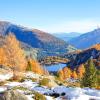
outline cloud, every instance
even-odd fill
[[[100,25],[100,21],[98,22],[99,21],[89,20],[80,20],[78,21],[71,21],[63,22],[55,24],[52,24],[54,25],[47,27],[49,28],[45,28],[42,30],[46,30],[48,32],[53,32],[51,33],[56,32],[81,32],[82,33],[90,31],[96,28],[98,28],[96,27]]]

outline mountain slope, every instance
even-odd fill
[[[69,62],[68,65],[73,69],[77,67],[82,64],[86,63],[88,59],[90,59],[92,56],[94,63],[95,61],[95,63],[98,69],[99,67],[100,69],[100,44],[97,44],[88,49],[84,50],[80,52],[76,55],[75,59]]]
[[[29,45],[34,48],[38,48],[44,51],[42,52],[43,54],[47,53],[49,55],[54,55],[61,54],[67,52],[76,50],[76,49],[64,41],[57,38],[45,32],[35,29],[30,29],[20,26],[12,24],[8,22],[1,21],[0,24],[0,34],[5,35],[10,34],[8,33],[13,33],[15,35],[18,40],[24,43]]]
[[[74,38],[69,41],[68,42],[74,46],[79,49],[85,49],[90,47],[98,43],[100,43],[100,28],[96,29],[90,32],[83,34],[80,36],[76,38]]]

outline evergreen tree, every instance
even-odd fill
[[[97,88],[100,89],[100,70],[98,68],[97,73]]]
[[[93,58],[89,59],[85,67],[85,72],[81,82],[81,86],[84,87],[88,87],[93,88],[91,87],[96,87],[97,81],[97,72],[96,74],[97,71],[92,59]]]
[[[29,60],[28,62],[27,69],[25,70],[29,71],[32,71],[32,66]]]

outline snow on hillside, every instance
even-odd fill
[[[8,89],[4,86],[0,86],[0,93],[1,93],[7,90]]]
[[[10,73],[8,74],[0,74],[0,81],[3,81],[11,78],[13,75],[14,74]]]
[[[90,100],[91,99],[100,100],[100,90],[98,90],[87,88],[82,88],[84,89],[80,88],[76,87],[76,88],[61,86],[57,86],[59,87],[52,88],[51,90],[46,89],[42,87],[35,87],[34,90],[43,94],[48,94],[49,95],[54,93],[58,93],[60,96],[61,97],[56,98],[56,100],[63,100],[60,98],[65,98],[65,100],[67,99],[70,100]],[[61,96],[62,95],[60,94],[65,93],[65,96]]]
[[[53,91],[55,91],[57,93],[61,94],[62,93],[66,93],[65,98],[69,100],[88,100],[93,99],[100,100],[100,91],[98,90],[93,89],[85,88],[82,89],[77,87],[75,88],[69,87],[69,88],[62,86],[60,86],[53,89]]]
[[[13,86],[11,87],[18,86],[23,86],[29,88],[29,90],[33,90],[42,94],[46,94],[45,95],[47,99],[48,100],[53,100],[51,96],[51,94],[58,93],[59,95],[60,96],[54,99],[55,100],[62,100],[62,98],[65,98],[65,100],[68,100],[66,99],[71,100],[92,100],[92,99],[96,100],[100,100],[100,90],[93,89],[87,88],[82,88],[84,89],[77,87],[76,88],[70,87],[60,86],[51,88],[51,89],[46,87],[38,86],[38,83],[33,82],[29,81],[25,82],[21,82],[23,83],[17,82],[11,82],[7,84],[4,85],[8,87],[9,87]],[[6,89],[3,85],[3,87],[0,87],[0,92],[7,90]],[[65,93],[65,95],[63,96],[60,94]],[[31,98],[31,96],[27,96],[30,98]]]
[[[10,79],[12,76],[13,78],[13,73],[12,72],[5,69],[0,68],[0,82],[3,81]]]
[[[100,100],[100,90],[92,89],[88,88],[84,88],[74,87],[76,88],[72,87],[60,86],[54,86],[56,87],[49,88],[45,86],[40,86],[38,82],[32,82],[31,78],[30,80],[28,80],[26,79],[25,81],[21,82],[10,82],[6,83],[2,86],[0,86],[0,93],[5,92],[3,91],[7,91],[7,89],[10,89],[17,86],[23,87],[29,89],[26,91],[22,90],[21,89],[22,93],[26,93],[25,95],[28,97],[28,100],[33,100],[32,95],[26,95],[28,94],[26,92],[29,91],[27,92],[31,91],[35,91],[40,93],[44,95],[46,95],[44,96],[48,99],[46,100],[63,100],[61,99],[66,100]],[[36,75],[38,79],[40,77],[42,78],[43,76],[39,76],[34,74],[30,73],[29,73],[25,75],[27,76],[25,77],[34,77],[34,75],[35,75],[35,79],[36,77]],[[53,99],[53,97],[56,93],[58,96]]]

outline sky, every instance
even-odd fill
[[[3,21],[7,21],[11,22],[15,24],[22,25],[31,28],[36,28],[50,33],[61,32],[78,32],[82,33],[90,31],[96,28],[100,25],[100,0],[0,0],[0,20]]]

